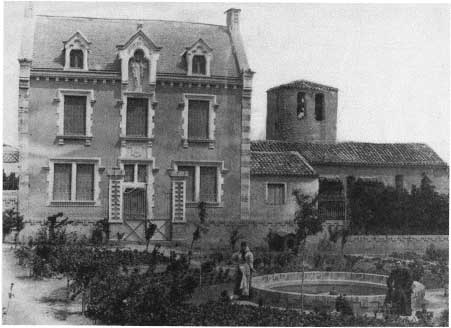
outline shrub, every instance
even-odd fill
[[[432,244],[427,247],[427,248],[423,257],[425,261],[442,261],[447,263],[449,258],[449,253],[448,249],[438,249]]]
[[[18,234],[24,227],[23,217],[19,212],[14,209],[8,209],[10,210],[3,211],[3,215],[2,219],[3,219],[2,225],[3,233],[3,242],[7,234],[9,234],[14,230],[16,231],[16,235],[14,237],[14,241],[16,244]]]
[[[374,181],[366,181],[349,177],[349,184],[348,193],[351,227],[353,234],[448,234],[448,217],[449,201],[447,195],[437,193],[426,175],[424,174],[419,188],[413,187],[410,193],[405,190],[397,190],[390,186],[385,186],[382,182]]]

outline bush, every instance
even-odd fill
[[[437,193],[426,175],[423,175],[420,188],[413,187],[410,193],[405,190],[397,190],[390,186],[385,186],[382,182],[372,181],[371,182],[360,179],[349,178],[349,185],[348,194],[350,214],[351,230],[355,234],[448,234],[449,199],[447,195]]]
[[[16,242],[17,236],[20,231],[24,228],[23,216],[17,211],[14,209],[8,209],[10,210],[3,211],[2,221],[3,236],[3,240],[5,239],[6,235],[10,234],[12,230],[16,230],[16,234],[14,238],[14,242]]]
[[[447,264],[449,257],[449,253],[448,249],[437,249],[432,243],[426,250],[424,256],[423,255],[424,260],[429,261],[446,262]]]

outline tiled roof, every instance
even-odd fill
[[[19,159],[19,151],[15,148],[9,145],[4,144],[3,147],[3,163],[18,163]]]
[[[426,144],[414,143],[375,143],[353,142],[329,143],[331,144],[319,143],[298,143],[279,141],[253,141],[251,144],[251,151],[281,152],[288,151],[297,151],[312,165],[349,165],[360,166],[415,167],[445,167],[449,166]]]
[[[213,57],[211,71],[211,76],[234,77],[239,77],[236,59],[232,49],[232,43],[228,28],[224,26],[185,22],[154,20],[112,19],[47,16],[37,16],[35,28],[33,48],[33,68],[62,69],[64,64],[63,47],[63,42],[69,39],[76,31],[80,31],[91,43],[88,58],[88,64],[89,70],[112,71],[120,72],[120,62],[118,58],[116,46],[126,43],[137,31],[138,24],[142,24],[142,30],[152,41],[157,47],[162,47],[157,66],[157,73],[186,74],[186,69],[182,64],[181,54],[190,46],[201,38],[213,49]]]
[[[337,88],[325,85],[310,81],[304,80],[296,80],[291,82],[277,86],[271,88],[266,91],[268,92],[276,89],[287,88],[297,88],[301,89],[303,88],[316,90],[321,91],[338,91],[338,89]]]
[[[284,176],[316,176],[316,173],[312,167],[296,152],[257,152],[253,151],[251,154],[251,175],[261,175]]]

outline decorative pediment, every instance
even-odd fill
[[[186,48],[186,53],[199,54],[208,54],[212,52],[214,50],[210,47],[209,47],[207,43],[201,38],[189,47]]]
[[[161,47],[156,46],[152,41],[141,29],[140,23],[138,26],[138,30],[125,44],[117,46],[118,51],[118,55],[121,60],[121,73],[122,83],[128,84],[130,78],[134,80],[134,83],[130,86],[133,90],[129,91],[136,91],[140,92],[145,90],[142,86],[144,83],[155,84],[156,80],[156,67]],[[129,72],[133,76],[129,77]],[[147,76],[144,78],[143,73]],[[136,70],[132,70],[134,66]]]
[[[65,53],[65,62],[64,69],[66,70],[75,69],[79,69],[88,70],[88,60],[87,60],[89,48],[91,43],[80,31],[76,31],[67,41],[63,41]],[[80,65],[74,65],[74,60],[76,61],[80,60]],[[71,52],[74,50],[78,52],[77,54],[73,54],[71,59]]]
[[[213,49],[201,38],[185,50],[182,54],[182,56],[185,56],[187,65],[187,73],[190,77],[191,75],[198,76],[211,76],[211,69],[212,53]]]
[[[161,48],[161,47],[156,46],[148,36],[140,29],[134,34],[134,35],[130,37],[128,41],[123,45],[118,45],[117,48],[118,49],[120,53],[124,50],[128,50],[133,53],[137,49],[143,49],[141,50],[147,49],[152,52],[157,52],[162,49]]]

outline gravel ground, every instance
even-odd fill
[[[28,272],[22,267],[16,264],[13,251],[9,245],[3,245],[2,260],[2,307],[8,309],[6,316],[4,313],[2,323],[10,325],[16,324],[27,325],[68,325],[93,324],[90,320],[81,315],[80,310],[80,306],[78,302],[65,302],[64,298],[66,281],[63,279],[49,279],[35,280],[28,277]],[[14,284],[12,291],[13,297],[9,299],[8,294],[10,290],[11,283]]]

